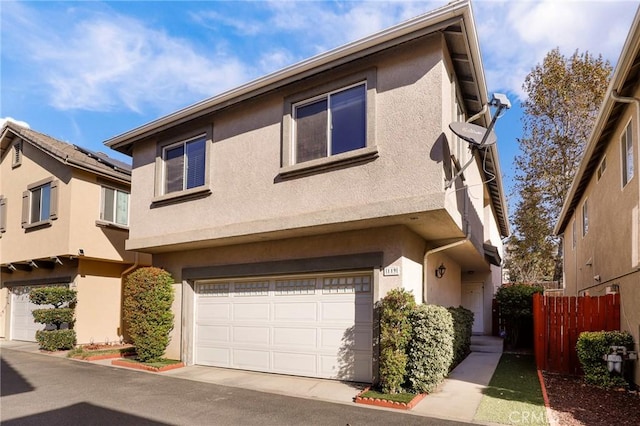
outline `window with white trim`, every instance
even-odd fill
[[[202,186],[205,184],[206,150],[206,135],[201,136],[164,147],[162,151],[163,169],[163,194],[168,194]]]
[[[588,200],[585,200],[582,207],[582,236],[586,236],[589,227],[588,212]]]
[[[102,189],[100,220],[111,223],[124,226],[128,226],[129,210],[129,193],[119,189],[103,186]]]
[[[634,174],[634,156],[633,147],[632,128],[632,124],[630,121],[621,137],[621,145],[622,167],[622,183],[623,187],[633,178]]]
[[[312,160],[332,156],[366,147],[366,94],[367,90],[366,83],[360,83],[349,87],[334,91],[294,104],[292,113],[294,122],[294,163],[301,163]]]

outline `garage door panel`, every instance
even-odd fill
[[[354,323],[356,318],[354,304],[353,300],[349,301],[323,301],[322,306],[322,310],[321,321],[332,321]]]
[[[270,316],[269,312],[270,308],[270,304],[265,302],[261,303],[252,303],[242,302],[240,303],[235,303],[233,307],[233,320],[240,321],[246,321],[261,320],[268,321]]]
[[[250,326],[233,326],[233,343],[251,343],[261,345],[268,345],[269,343],[270,327]]]
[[[287,346],[297,348],[315,348],[317,345],[317,336],[318,332],[316,328],[304,328],[282,327],[274,328],[274,345],[279,346]]]
[[[231,348],[212,347],[208,347],[200,344],[196,351],[196,356],[198,360],[199,364],[204,365],[224,367],[231,367],[230,361],[231,355]]]
[[[261,371],[270,371],[270,354],[268,350],[237,349],[233,349],[232,353],[233,357],[232,367],[247,369],[253,369]]]
[[[275,351],[273,352],[274,370],[278,372],[298,375],[313,376],[317,376],[317,357],[315,354],[305,353],[281,352]]]
[[[203,324],[197,327],[197,333],[199,341],[204,343],[209,342],[230,342],[230,336],[231,326],[223,326]]]
[[[199,320],[205,321],[210,320],[231,320],[231,304],[227,302],[221,303],[203,303],[201,302],[198,304]]]
[[[274,304],[274,319],[277,321],[289,321],[293,320],[300,321],[316,321],[318,318],[318,304],[315,302],[297,302],[293,301],[281,302],[276,301]]]

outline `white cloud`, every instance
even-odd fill
[[[120,109],[122,105],[136,112],[146,107],[165,112],[204,97],[210,96],[235,86],[248,79],[246,68],[235,56],[226,54],[224,50],[204,53],[198,52],[190,40],[172,37],[163,31],[152,28],[138,20],[118,14],[112,11],[108,14],[92,12],[71,22],[63,22],[53,32],[48,26],[52,17],[39,14],[33,11],[23,10],[20,18],[29,23],[28,30],[10,36],[20,40],[20,47],[24,56],[40,71],[50,104],[61,111],[74,109],[100,111]]]
[[[606,1],[538,0],[534,1],[481,1],[474,3],[475,18],[477,25],[489,91],[507,90],[516,94],[523,100],[525,96],[521,87],[525,77],[535,65],[541,62],[547,52],[558,46],[564,55],[570,55],[576,50],[602,56],[613,63],[617,60],[638,4],[634,1]]]
[[[0,129],[2,129],[5,125],[5,123],[10,122],[12,122],[19,125],[23,127],[30,128],[30,126],[27,122],[19,120],[17,120],[11,117],[0,117]]]

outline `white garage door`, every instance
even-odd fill
[[[35,323],[32,314],[32,309],[37,309],[42,307],[30,302],[29,297],[29,293],[32,287],[26,286],[12,287],[12,302],[11,310],[12,314],[11,321],[11,339],[15,340],[35,342],[35,332],[44,328],[43,324]]]
[[[323,378],[368,382],[372,380],[372,288],[370,275],[355,274],[253,279],[247,280],[196,282],[195,364]]]

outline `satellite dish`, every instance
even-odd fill
[[[453,122],[448,125],[453,132],[462,139],[476,146],[486,146],[494,144],[497,142],[497,136],[493,130],[490,131],[483,143],[483,139],[488,130],[481,126],[464,122]]]

